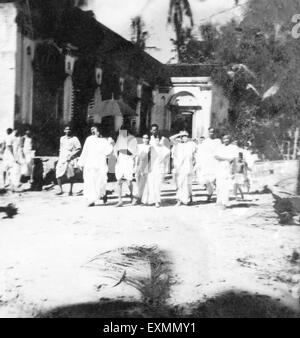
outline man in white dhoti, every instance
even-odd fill
[[[117,180],[118,198],[118,202],[116,207],[120,207],[123,205],[122,194],[122,189],[123,181],[124,179],[127,183],[129,190],[132,204],[136,204],[137,202],[133,195],[133,179],[135,163],[135,157],[138,152],[137,141],[135,137],[131,135],[129,130],[129,126],[122,126],[120,129],[118,138],[114,150],[117,160],[115,168],[115,175]]]
[[[62,136],[60,140],[60,144],[59,157],[58,162],[56,168],[56,176],[57,180],[60,190],[56,195],[63,195],[62,181],[63,177],[69,178],[70,184],[69,196],[73,196],[73,188],[75,172],[74,170],[76,163],[76,159],[78,158],[81,147],[80,140],[79,142],[78,138],[72,135],[71,129],[68,125],[64,130],[65,136]]]
[[[144,192],[149,172],[150,166],[150,152],[149,135],[145,134],[142,139],[143,143],[142,144],[138,144],[138,153],[136,157],[136,165],[135,176],[137,184],[138,194],[137,192],[138,203],[140,203]]]
[[[3,145],[3,157],[2,155],[3,163],[3,183],[4,187],[8,187],[10,184],[10,175],[15,161],[13,151],[13,139],[14,137],[12,128],[8,128],[6,132],[7,134],[4,140]]]
[[[217,204],[225,208],[229,206],[230,191],[233,187],[233,180],[232,169],[231,165],[233,160],[238,156],[238,152],[237,147],[231,144],[231,140],[229,135],[225,135],[223,138],[223,143],[218,149],[215,157],[218,162],[217,173]]]
[[[217,161],[215,157],[217,150],[221,144],[221,140],[215,137],[215,132],[214,128],[209,128],[209,133],[208,138],[204,139],[203,142],[198,145],[197,149],[196,162],[198,183],[205,186],[207,190],[208,194],[207,199],[208,203],[210,201],[213,194],[215,181],[216,181],[216,175]]]
[[[179,134],[180,139],[179,143],[175,144],[173,151],[174,169],[175,179],[177,187],[177,207],[183,204],[187,205],[192,202],[192,183],[194,167],[194,156],[196,149],[195,143],[189,140],[189,135],[187,131],[181,131]]]
[[[155,204],[156,207],[159,208],[161,203],[161,188],[163,181],[165,173],[165,161],[167,157],[168,157],[170,153],[170,149],[161,143],[161,139],[157,136],[152,144],[150,150],[150,168],[149,172],[147,176],[146,182],[142,197],[142,203],[149,205]]]
[[[107,196],[106,191],[108,167],[107,160],[108,156],[112,153],[113,147],[111,143],[105,138],[103,138],[99,129],[99,126],[93,126],[92,129],[92,135],[87,138],[84,145],[83,150],[78,162],[79,167],[83,168],[84,192],[84,196],[87,201],[89,207],[95,206],[96,202],[100,199],[103,198],[104,205],[107,201]]]

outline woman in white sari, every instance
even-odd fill
[[[138,154],[136,158],[136,174],[135,174],[137,185],[138,191],[137,195],[138,201],[136,202],[140,203],[144,192],[147,181],[149,171],[150,157],[150,150],[149,137],[147,134],[143,135],[143,143],[138,145]]]
[[[89,136],[86,140],[83,149],[82,153],[79,159],[78,164],[83,169],[84,191],[84,196],[87,201],[89,207],[95,206],[95,203],[102,197],[105,204],[107,200],[106,194],[107,176],[108,170],[107,157],[113,152],[113,147],[111,143],[100,135],[100,131],[98,126],[93,126],[93,135]]]
[[[161,187],[163,182],[165,171],[165,161],[167,157],[171,153],[169,149],[161,143],[159,137],[156,137],[150,149],[150,168],[142,197],[142,203],[144,204],[151,205],[155,204],[156,207],[159,208],[161,203]]]

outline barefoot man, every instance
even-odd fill
[[[59,157],[56,169],[56,176],[57,180],[60,190],[56,195],[63,195],[62,180],[65,177],[69,179],[70,185],[69,195],[70,197],[73,193],[74,176],[75,176],[74,170],[75,160],[78,156],[81,149],[81,144],[77,137],[73,136],[70,126],[66,126],[64,130],[65,136],[62,136],[60,140],[60,144]]]
[[[130,130],[129,126],[124,125],[120,129],[118,138],[115,147],[115,154],[117,161],[115,168],[115,174],[117,181],[118,202],[116,207],[120,207],[123,205],[122,194],[122,190],[123,180],[126,181],[130,192],[130,196],[132,204],[136,204],[137,202],[133,195],[133,178],[135,166],[135,158],[138,153],[138,149],[137,142],[136,138],[130,134]]]
[[[205,186],[207,190],[207,201],[209,202],[213,194],[214,188],[214,184],[216,180],[216,170],[218,163],[215,157],[217,150],[221,144],[221,140],[215,137],[215,132],[214,128],[209,128],[208,138],[204,139],[201,144],[198,145],[197,165],[198,169],[198,183]]]

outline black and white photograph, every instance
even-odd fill
[[[107,319],[102,332],[135,335],[144,329],[151,333],[196,333],[195,320],[210,318],[300,318],[300,0],[0,0],[0,318],[86,318]],[[174,323],[143,327],[115,325],[113,319],[160,319]]]

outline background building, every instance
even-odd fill
[[[88,135],[89,125],[93,122],[101,122],[107,135],[114,136],[125,119],[130,122],[133,130],[137,135],[147,131],[152,123],[157,123],[163,132],[171,134],[183,128],[188,129],[193,137],[206,136],[208,127],[212,125],[217,126],[226,122],[227,117],[228,103],[221,91],[211,81],[210,76],[214,65],[164,65],[136,46],[97,21],[92,11],[85,11],[75,5],[79,2],[63,0],[27,0],[1,6],[7,23],[14,28],[10,30],[11,38],[16,44],[11,44],[9,54],[1,53],[1,58],[5,61],[1,64],[8,79],[8,85],[2,84],[1,94],[7,107],[1,107],[1,119],[6,127],[14,122],[14,126],[22,128],[31,127],[35,136],[38,155],[52,155],[57,154],[59,138],[64,125],[71,124],[76,134],[83,140]]]

